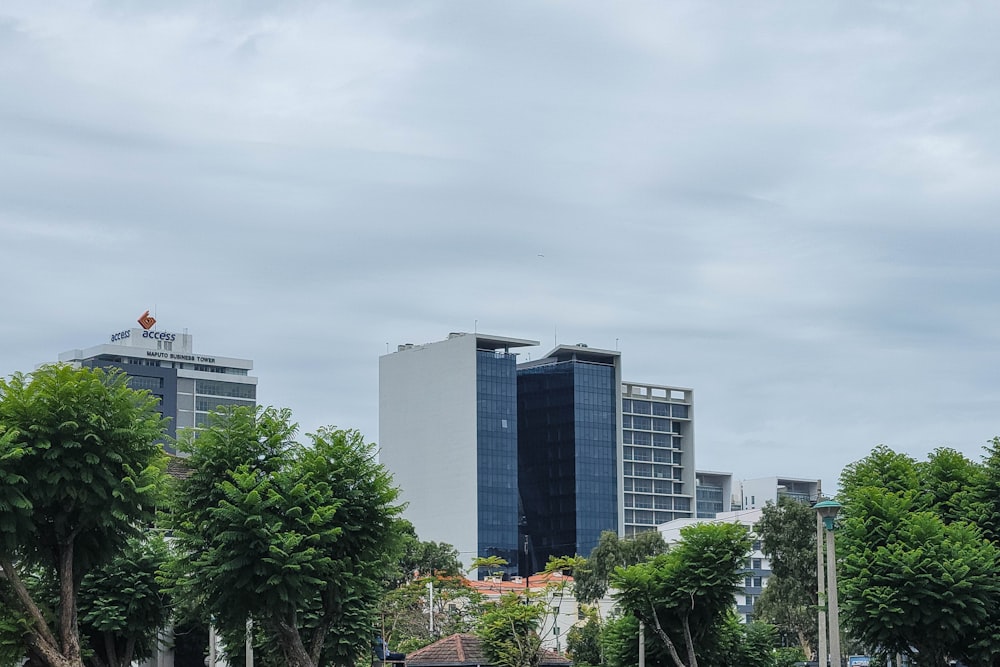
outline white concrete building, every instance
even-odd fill
[[[412,522],[420,539],[451,543],[458,551],[466,567],[478,556],[499,556],[511,564],[507,569],[515,574],[518,561],[517,400],[516,348],[539,345],[537,341],[481,334],[453,333],[446,340],[420,345],[406,344],[379,358],[379,426],[380,460],[388,469],[401,489],[401,500],[407,503],[403,516]]]
[[[768,501],[776,503],[779,497],[787,496],[804,503],[814,503],[822,496],[821,480],[784,477],[767,477],[741,481],[742,509],[752,509],[763,508]]]

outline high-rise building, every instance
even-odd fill
[[[379,358],[379,426],[380,460],[391,471],[407,505],[404,513],[422,539],[449,543],[456,547],[466,565],[477,557],[499,556],[508,562],[507,572],[517,574],[519,528],[517,442],[518,417],[516,355],[510,350],[537,345],[537,341],[481,334],[453,333],[446,340],[422,345],[400,345],[396,352]]]
[[[704,471],[696,471],[695,475],[696,481],[696,518],[713,518],[720,513],[732,511],[732,473]]]
[[[693,391],[689,389],[632,382],[622,384],[621,400],[622,406],[623,534],[627,537],[649,530],[655,530],[657,525],[676,519],[692,517],[692,490],[694,483]]]
[[[518,439],[518,479],[524,518],[522,537],[528,571],[539,571],[551,556],[587,554],[597,545],[601,532],[608,530],[618,532],[621,525],[621,423],[620,406],[621,373],[619,352],[595,349],[582,345],[563,345],[556,348],[543,358],[520,364],[517,369]]]
[[[136,389],[146,389],[159,399],[159,410],[163,416],[169,418],[165,448],[170,454],[175,452],[169,441],[177,437],[178,429],[203,427],[209,413],[218,407],[228,405],[256,405],[257,378],[249,375],[254,363],[250,360],[193,352],[193,335],[152,329],[132,328],[111,334],[107,342],[89,348],[70,350],[59,355],[59,361],[91,368],[118,368],[127,374],[129,385]]]
[[[621,353],[582,345],[560,345],[543,357],[520,362],[513,350],[538,345],[538,341],[481,334],[455,333],[443,341],[419,345],[407,344],[380,358],[380,459],[395,477],[407,506],[404,516],[413,523],[420,538],[453,544],[467,564],[478,556],[500,556],[509,563],[508,574],[539,572],[550,556],[589,555],[604,530],[630,536],[671,519],[694,516],[693,390],[621,381]]]

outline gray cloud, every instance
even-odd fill
[[[370,3],[155,3],[109,1],[93,4],[9,2],[0,14],[0,254],[4,269],[1,373],[26,370],[66,349],[94,344],[150,307],[168,329],[190,329],[200,350],[256,359],[263,400],[291,407],[307,430],[326,423],[357,426],[377,439],[377,357],[398,343],[437,340],[453,330],[479,330],[543,340],[541,355],[554,340],[621,348],[628,378],[696,388],[698,466],[753,477],[775,473],[822,478],[830,489],[841,467],[883,442],[919,456],[945,443],[973,455],[997,431],[997,269],[1000,156],[997,7],[973,3],[891,3],[847,7],[778,2],[726,7],[695,3]]]

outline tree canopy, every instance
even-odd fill
[[[972,664],[988,664],[997,653],[996,629],[1000,610],[1000,582],[995,578],[1000,565],[1000,551],[974,522],[986,513],[977,495],[985,472],[953,450],[937,450],[925,464],[885,447],[877,447],[868,457],[845,468],[841,478],[842,516],[837,533],[841,575],[841,601],[845,622],[852,635],[876,651],[919,656],[920,663],[932,666],[944,665],[947,659],[961,659]]]
[[[177,542],[185,557],[187,576],[179,579],[179,594],[197,599],[221,627],[238,632],[250,617],[292,667],[314,667],[319,664],[350,665],[370,651],[376,606],[384,582],[392,573],[398,558],[396,520],[400,509],[390,475],[375,461],[375,448],[356,431],[325,428],[309,435],[307,445],[295,441],[296,428],[287,409],[230,407],[215,414],[197,439],[187,444],[192,475],[177,485],[172,520]]]
[[[147,392],[129,389],[124,374],[62,365],[43,366],[30,375],[18,374],[0,382],[0,568],[4,582],[0,589],[4,604],[19,611],[25,639],[31,657],[54,667],[80,667],[83,663],[78,617],[78,596],[82,575],[105,564],[123,550],[129,538],[150,522],[162,487],[164,460],[158,441],[163,435],[164,422],[156,410],[157,400]],[[30,584],[35,576],[55,582],[55,599],[51,602],[37,594],[41,589]]]
[[[699,647],[710,644],[733,605],[739,582],[743,579],[746,559],[750,551],[750,539],[743,525],[728,523],[707,523],[688,526],[681,530],[682,541],[666,553],[627,568],[617,567],[610,581],[618,590],[616,598],[624,609],[644,622],[661,640],[676,667],[697,667]]]
[[[754,609],[758,619],[774,624],[781,631],[795,636],[803,652],[813,655],[817,637],[816,615],[817,593],[816,550],[816,512],[808,505],[787,496],[781,496],[776,503],[769,501],[763,509],[761,519],[755,528],[762,541],[762,550],[768,557],[772,573]]]
[[[666,553],[667,546],[658,530],[653,530],[640,533],[634,537],[620,538],[614,531],[603,531],[597,544],[583,563],[576,564],[573,571],[575,597],[582,602],[592,603],[604,597],[607,592],[611,575],[617,567],[626,567],[640,563],[660,554]]]

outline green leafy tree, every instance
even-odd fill
[[[615,597],[624,609],[644,622],[661,640],[676,667],[698,667],[698,645],[711,643],[733,605],[733,598],[744,575],[746,558],[750,551],[750,540],[744,527],[738,524],[693,524],[681,530],[682,542],[666,553],[643,563],[615,570],[610,583],[619,591]]]
[[[641,533],[633,537],[622,539],[615,532],[606,531],[601,534],[599,541],[585,561],[574,568],[574,593],[578,601],[592,603],[606,596],[610,578],[616,567],[626,567],[643,562],[653,557],[667,552],[668,548],[659,531],[654,530]]]
[[[462,573],[462,566],[458,551],[451,544],[420,540],[410,522],[399,518],[396,529],[401,541],[398,570],[394,578],[390,583],[390,589],[412,581],[418,577],[436,576],[457,577]]]
[[[796,638],[803,652],[814,655],[817,638],[816,616],[817,594],[816,549],[816,512],[808,505],[783,495],[776,503],[768,502],[763,509],[760,522],[755,526],[755,532],[761,537],[762,550],[769,558],[772,574],[755,607],[756,618],[775,625],[781,631]]]
[[[596,609],[584,605],[581,609],[585,619],[582,624],[578,624],[571,628],[566,636],[567,652],[575,665],[584,665],[597,666],[603,663],[601,648],[601,636],[602,624]]]
[[[380,604],[380,630],[386,642],[393,650],[408,653],[427,645],[442,635],[472,632],[482,612],[482,595],[470,586],[463,577],[427,577],[414,580],[385,593]],[[428,583],[433,583],[434,588],[433,599],[435,633],[431,635],[428,614]]]
[[[130,389],[123,374],[60,365],[45,366],[29,375],[15,374],[8,380],[0,380],[0,567],[3,577],[3,604],[18,609],[26,631],[24,638],[32,658],[52,667],[82,667],[82,645],[78,620],[78,599],[82,575],[110,561],[143,526],[151,522],[162,484],[164,461],[157,440],[162,437],[164,422],[156,410],[157,400],[148,393]],[[25,580],[39,571],[55,583],[56,598],[54,604],[35,595]]]
[[[966,500],[954,502],[937,494],[926,485],[941,478],[941,468],[967,468],[949,453],[938,451],[926,466],[881,446],[868,457],[847,467],[841,477],[843,510],[840,527],[837,531],[841,578],[841,603],[847,627],[863,644],[883,652],[919,656],[921,665],[943,666],[948,658],[961,658],[973,664],[988,664],[996,650],[995,633],[996,616],[1000,605],[1000,585],[995,576],[1000,566],[1000,550],[984,536],[977,526],[958,517],[962,506],[973,506]]]
[[[470,572],[479,572],[488,576],[501,576],[505,567],[509,564],[507,560],[499,556],[485,556],[476,557],[472,562],[470,568]]]
[[[168,559],[167,546],[162,536],[154,535],[133,538],[119,555],[86,574],[80,588],[80,624],[93,654],[89,661],[96,667],[128,667],[135,660],[141,660],[153,656],[158,631],[166,626],[169,619],[169,604],[161,589],[160,575]]]
[[[356,431],[324,429],[310,435],[306,446],[295,441],[296,428],[287,409],[234,407],[216,413],[196,440],[187,444],[192,475],[177,485],[172,520],[186,571],[179,579],[178,595],[197,600],[231,636],[239,636],[250,617],[269,645],[279,647],[286,666],[313,667],[319,664],[351,665],[370,652],[378,598],[398,559],[397,492],[387,471],[375,461],[375,448]]]
[[[497,667],[537,667],[540,659],[541,642],[537,632],[539,624],[545,613],[541,605],[525,603],[525,599],[515,593],[509,593],[502,596],[498,602],[483,614],[476,632],[481,639],[484,653],[491,664]]]

